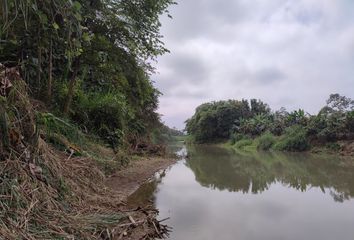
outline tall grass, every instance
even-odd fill
[[[273,134],[269,132],[266,132],[258,138],[256,139],[257,143],[257,149],[262,150],[270,150],[273,146],[276,140]]]
[[[275,144],[274,147],[276,150],[285,151],[305,151],[309,149],[310,145],[307,139],[306,133],[306,129],[304,127],[297,125],[296,125],[286,129],[285,133],[280,139],[280,141]]]
[[[251,139],[245,139],[241,140],[235,143],[235,148],[241,149],[247,146],[249,146],[253,144],[253,140]]]

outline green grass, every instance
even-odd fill
[[[266,151],[271,149],[275,143],[276,141],[274,135],[269,132],[266,132],[255,140],[256,142],[257,148],[258,150],[262,150]]]
[[[244,139],[242,140],[241,140],[237,142],[234,144],[235,148],[236,148],[240,149],[245,147],[248,146],[252,145],[253,144],[253,140],[251,139]]]
[[[187,135],[183,135],[181,136],[173,136],[173,139],[176,141],[186,141],[191,137]]]
[[[273,148],[276,150],[283,151],[291,151],[295,152],[300,151],[305,151],[310,149],[310,145],[307,139],[306,135],[306,131],[303,127],[299,126],[294,126],[287,129],[285,134],[284,135],[280,137],[279,141],[275,143]]]

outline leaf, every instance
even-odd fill
[[[39,11],[38,15],[40,19],[40,22],[43,24],[47,24],[48,22],[48,20],[47,15],[40,11]]]
[[[81,5],[78,1],[74,1],[73,6],[73,7],[76,11],[80,11],[82,6]]]
[[[86,32],[84,32],[82,38],[85,42],[87,42],[91,41],[91,36]]]
[[[58,30],[59,29],[59,25],[58,24],[54,22],[52,25],[55,30]]]
[[[75,16],[75,17],[78,21],[82,21],[82,17],[81,14],[77,13],[73,15]]]

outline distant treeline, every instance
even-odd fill
[[[279,150],[296,151],[301,151],[308,150],[312,145],[327,144],[332,148],[339,147],[334,143],[340,140],[354,140],[354,101],[347,97],[336,94],[331,94],[325,106],[321,109],[317,115],[312,115],[301,109],[289,112],[282,108],[276,111],[272,111],[268,105],[260,100],[252,99],[250,101],[244,100],[232,100],[212,102],[203,104],[198,107],[194,115],[186,121],[186,129],[196,143],[208,143],[229,140],[238,147],[242,147],[250,145],[254,145],[258,148],[265,150],[272,148]]]

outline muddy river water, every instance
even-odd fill
[[[305,154],[261,153],[251,153],[239,152],[214,146],[186,146],[178,152],[185,157],[166,171],[158,175],[156,179],[142,186],[131,198],[132,203],[152,199],[160,212],[159,219],[169,218],[165,223],[174,228],[169,239],[178,240],[212,240],[217,239],[234,240],[354,240],[354,165],[343,164],[341,160],[335,157]]]

